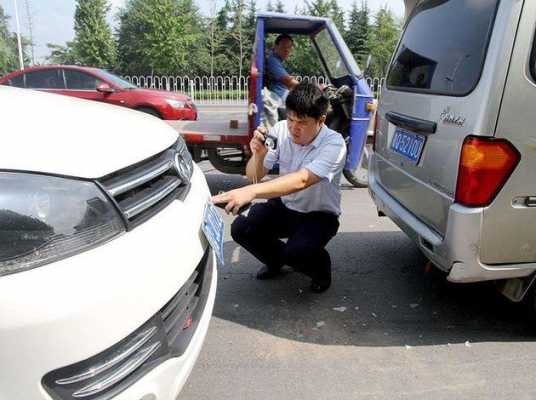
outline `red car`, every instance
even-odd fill
[[[144,89],[138,87],[105,70],[87,67],[60,65],[49,65],[32,67],[14,72],[0,78],[0,84],[11,86],[38,90],[86,99],[99,101],[131,108],[151,114],[165,120],[197,120],[197,110],[191,99],[186,95],[172,92]]]

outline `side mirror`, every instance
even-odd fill
[[[109,94],[114,93],[117,91],[106,83],[102,83],[98,85],[97,84],[96,90],[101,93],[105,94]]]

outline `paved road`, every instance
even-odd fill
[[[436,269],[426,272],[426,262],[411,241],[388,220],[376,217],[375,210],[366,190],[345,186],[343,193],[343,214],[340,231],[329,245],[334,265],[334,282],[329,292],[319,295],[308,292],[308,279],[291,272],[276,281],[262,282],[253,279],[259,265],[255,259],[232,242],[228,232],[225,250],[226,266],[220,269],[218,294],[213,318],[204,348],[180,400],[303,399],[535,399],[534,377],[536,366],[534,331],[524,320],[523,309],[506,301],[488,284],[466,285],[450,285]],[[207,164],[203,164],[212,191],[225,190],[244,184],[242,178],[217,173]]]

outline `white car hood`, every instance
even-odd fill
[[[2,134],[0,149],[0,170],[15,170],[47,173],[87,178],[98,178],[148,158],[171,146],[178,139],[178,134],[164,122],[140,112],[116,106],[54,94],[43,93],[37,91],[0,86],[0,130]]]

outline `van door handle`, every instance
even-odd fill
[[[437,123],[431,121],[420,119],[413,117],[394,112],[386,112],[386,119],[391,123],[401,128],[407,129],[411,131],[425,135],[430,135],[436,133],[437,127]]]

